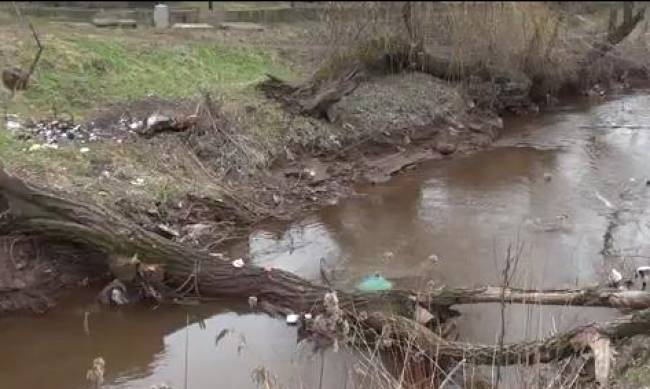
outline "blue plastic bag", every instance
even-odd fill
[[[357,289],[367,292],[378,291],[383,291],[392,289],[393,285],[390,281],[378,274],[366,277],[357,285]]]

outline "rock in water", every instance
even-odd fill
[[[392,289],[392,283],[385,278],[380,275],[376,274],[375,275],[369,276],[365,278],[357,285],[357,289],[364,291],[383,291]]]

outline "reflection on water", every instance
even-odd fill
[[[251,256],[256,263],[284,268],[316,281],[320,276],[321,257],[334,282],[343,287],[352,287],[363,277],[377,270],[400,285],[418,289],[430,282],[455,286],[498,284],[507,246],[523,247],[513,285],[524,287],[564,287],[588,285],[602,281],[607,267],[614,266],[625,271],[649,262],[648,234],[650,223],[646,216],[650,152],[650,96],[627,96],[598,106],[573,105],[543,116],[510,120],[507,131],[492,149],[463,158],[432,162],[398,177],[384,185],[360,188],[360,195],[291,224],[271,224],[259,229],[234,251]],[[326,354],[324,359],[297,345],[296,331],[282,321],[250,313],[229,303],[189,308],[129,309],[117,311],[92,311],[89,321],[90,335],[84,334],[84,313],[90,302],[73,300],[42,318],[1,318],[0,331],[4,352],[0,354],[0,380],[3,388],[83,388],[85,371],[98,354],[107,359],[107,378],[111,388],[147,388],[162,381],[183,389],[186,375],[190,388],[232,387],[255,388],[250,373],[259,366],[267,367],[287,387],[317,387],[323,367],[323,388],[342,388],[352,368],[351,357],[343,352]],[[615,316],[614,310],[561,307],[508,306],[506,312],[506,341],[537,338],[583,323]],[[498,305],[463,306],[459,328],[463,339],[493,344],[501,323]],[[614,228],[614,251],[628,255],[602,257],[603,236],[613,213],[607,203],[625,210],[619,214],[621,225]],[[215,344],[217,336],[224,329],[234,330]],[[185,328],[188,313],[193,323]]]
[[[222,308],[223,304],[184,308],[161,307],[155,310],[136,307],[120,310],[100,310],[84,297],[74,296],[67,303],[42,318],[5,318],[0,321],[0,330],[4,351],[0,356],[0,380],[2,388],[86,388],[85,373],[95,357],[102,356],[107,362],[106,379],[111,389],[142,388],[149,389],[152,385],[166,383],[174,388],[184,388],[186,375],[189,388],[257,388],[251,376],[254,369],[264,367],[277,376],[278,380],[293,388],[312,387],[318,382],[323,367],[323,388],[340,388],[344,385],[350,365],[350,357],[343,350],[336,353],[325,351],[324,360],[320,354],[313,354],[308,344],[298,345],[295,327],[288,327],[284,322],[261,314],[243,313]],[[87,310],[91,311],[88,321],[88,334],[84,328],[84,317]],[[225,329],[227,334],[216,340]],[[191,324],[185,327],[187,319]]]

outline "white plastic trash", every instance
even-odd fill
[[[294,325],[298,323],[299,317],[299,315],[295,314],[288,314],[286,317],[286,323],[290,325]]]
[[[237,268],[242,268],[244,265],[244,261],[240,258],[241,259],[234,260],[232,263],[233,266]]]

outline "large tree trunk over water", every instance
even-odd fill
[[[65,196],[26,183],[0,170],[0,194],[7,208],[4,218],[4,232],[37,234],[83,244],[100,249],[108,254],[130,256],[136,254],[144,262],[163,264],[167,282],[170,286],[177,287],[185,283],[190,276],[195,276],[199,295],[205,297],[238,297],[244,299],[255,296],[270,303],[298,311],[307,310],[316,305],[331,288],[305,280],[291,273],[278,269],[268,269],[248,264],[241,268],[234,267],[230,262],[212,257],[208,253],[171,241],[144,229],[116,213],[101,207],[70,199]],[[479,288],[445,288],[425,293],[397,290],[379,293],[370,293],[337,291],[344,307],[354,306],[358,309],[363,309],[373,302],[382,305],[388,302],[400,306],[399,312],[412,313],[416,301],[426,307],[446,307],[459,304],[498,303],[502,300],[507,303],[592,306],[624,308],[650,308],[650,293],[639,291],[621,291],[614,289],[597,289],[531,290],[507,288],[502,296],[502,287],[488,286]]]
[[[204,297],[231,297],[245,299],[255,295],[261,302],[295,311],[320,311],[323,295],[332,288],[310,282],[288,272],[277,269],[266,269],[251,265],[237,268],[227,261],[215,259],[206,253],[172,242],[145,230],[115,213],[103,208],[72,200],[60,195],[28,184],[0,170],[0,195],[4,209],[3,228],[5,233],[33,233],[85,244],[113,254],[132,255],[136,253],[142,260],[164,264],[166,283],[173,288],[185,284],[194,277],[195,292]],[[418,303],[432,310],[440,322],[448,318],[450,305],[494,302],[624,307],[650,307],[650,294],[638,291],[594,290],[561,290],[539,291],[507,288],[504,293],[497,286],[473,289],[445,289],[425,294],[397,290],[380,293],[366,293],[338,291],[341,306],[353,322],[379,333],[388,333],[398,341],[415,345],[433,358],[468,361],[477,364],[504,364],[549,362],[591,349],[598,350],[596,361],[602,365],[609,364],[609,340],[627,337],[650,332],[650,308],[609,322],[582,327],[547,339],[500,346],[479,345],[448,341],[435,334],[431,329],[416,322],[413,318]],[[600,380],[606,380],[608,374],[601,374]],[[364,309],[368,315],[359,314]]]

